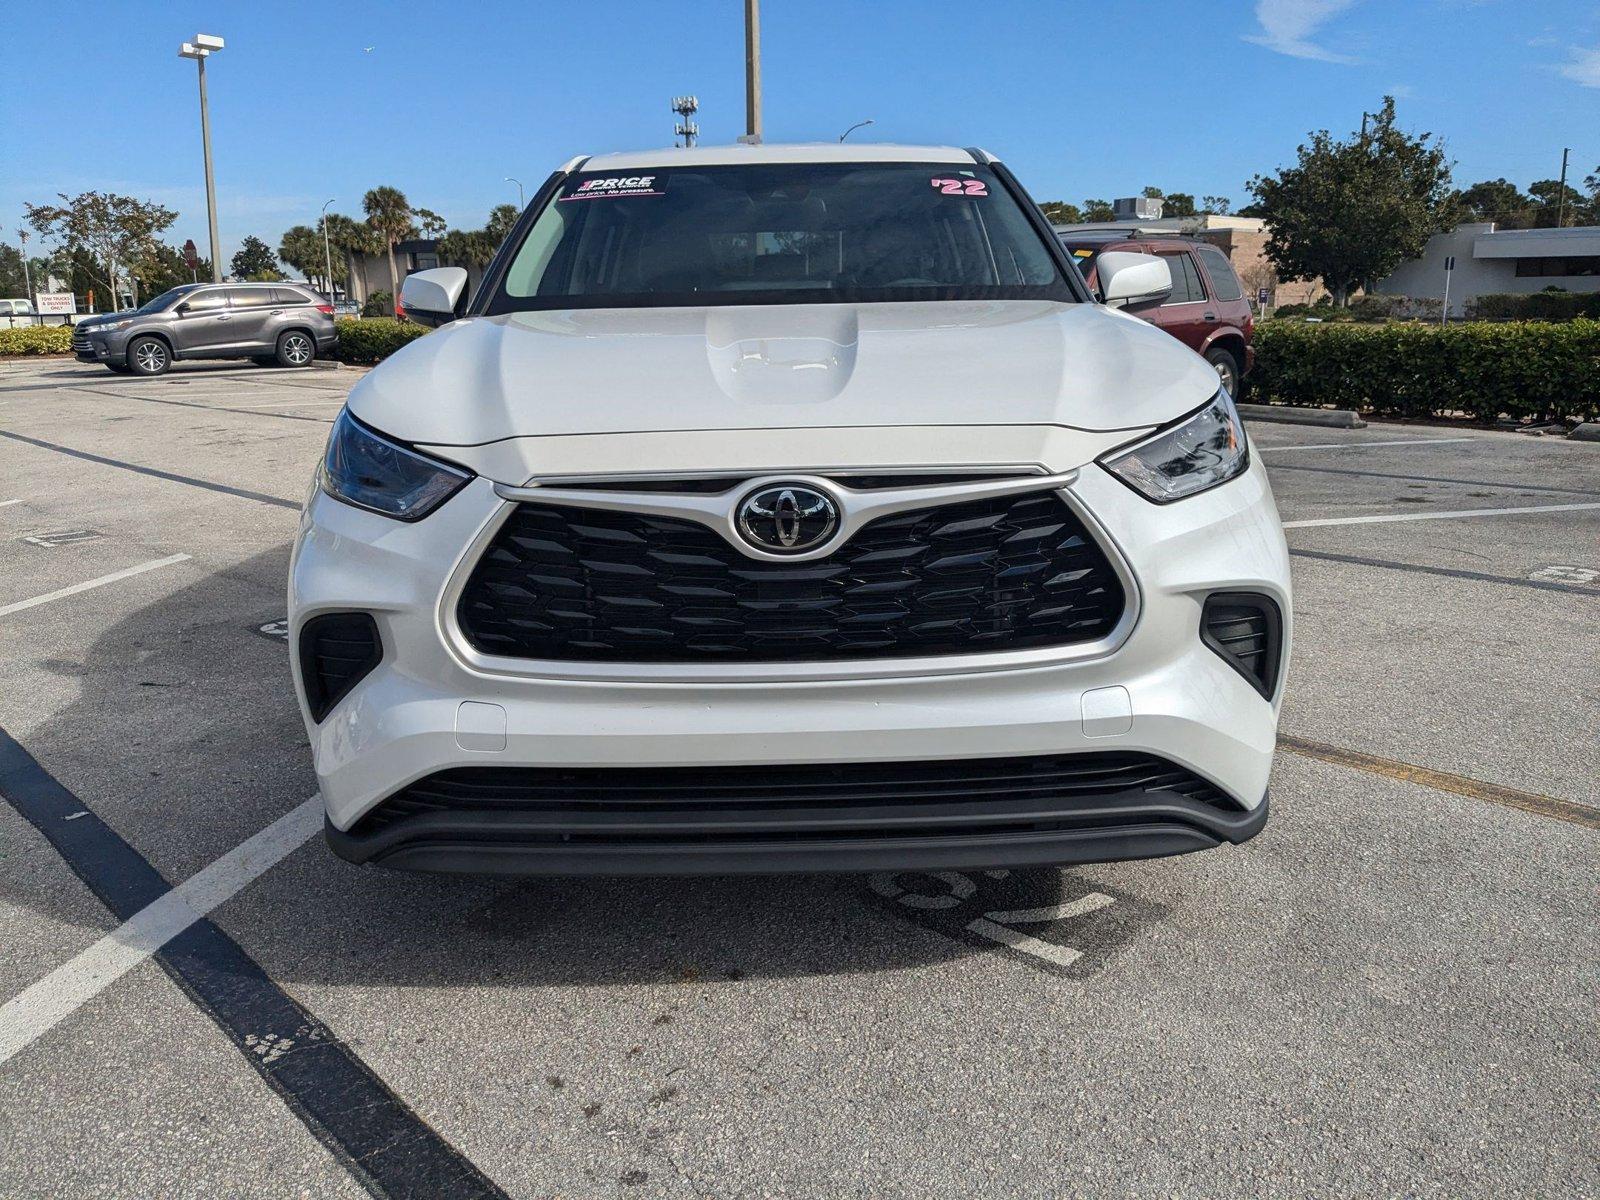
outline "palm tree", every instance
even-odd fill
[[[357,255],[378,252],[379,245],[372,229],[365,223],[339,213],[331,213],[327,216],[329,241],[341,249],[346,262],[348,298],[362,305],[366,299],[364,274],[360,271]]]
[[[380,186],[367,192],[363,199],[363,207],[368,219],[368,224],[377,236],[382,239],[387,253],[392,297],[398,302],[398,276],[394,250],[395,244],[408,235],[412,227],[412,210],[405,195],[397,189],[389,186]]]

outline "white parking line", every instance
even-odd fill
[[[39,596],[0,607],[0,617],[8,615],[93,589],[153,570],[189,560],[191,556],[182,553],[141,564],[104,576],[64,588]]]
[[[229,407],[236,409],[247,409],[251,410],[318,405],[340,405],[344,403],[344,397],[340,395],[335,395],[325,399],[294,401],[280,401],[252,404],[234,404]]]
[[[20,498],[10,499],[11,500],[0,501],[0,508],[3,508],[22,503],[24,499]]]
[[[188,928],[313,837],[322,826],[321,796],[313,796],[142,910],[93,945],[24,990],[0,1008],[0,1063],[4,1063]]]
[[[1462,510],[1358,516],[1354,517],[1313,519],[1283,522],[1283,529],[1403,522],[1426,520],[1453,519],[1536,513],[1590,510],[1600,509],[1600,503],[1575,503],[1570,504],[1491,509]]]
[[[1450,444],[1471,442],[1478,439],[1466,437],[1363,441],[1290,445],[1264,446],[1260,448],[1264,453],[1292,451],[1431,445]]]

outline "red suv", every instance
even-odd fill
[[[1128,311],[1158,326],[1193,348],[1213,365],[1232,396],[1239,397],[1241,385],[1253,365],[1253,310],[1226,256],[1214,245],[1186,238],[1149,236],[1110,231],[1085,231],[1058,235],[1092,289],[1099,294],[1095,263],[1100,252],[1107,250],[1142,252],[1162,257],[1169,265],[1173,283],[1172,292],[1162,299],[1128,306]]]

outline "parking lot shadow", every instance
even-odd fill
[[[769,876],[721,878],[502,879],[419,875],[348,865],[327,850],[319,835],[228,904],[218,917],[279,979],[374,985],[487,983],[530,986],[866,972],[913,966],[983,952],[994,944],[959,937],[882,904],[884,888],[863,876]],[[185,879],[315,791],[305,737],[290,689],[286,645],[270,628],[282,616],[286,547],[213,573],[120,620],[92,644],[80,664],[42,646],[32,670],[78,677],[77,697],[24,739],[30,752],[174,882]],[[1008,908],[1048,908],[1085,892],[1070,874],[1049,870],[971,875],[961,901],[981,916],[985,890],[1003,878]],[[33,872],[13,870],[0,881],[10,900],[25,908],[51,908],[51,889],[29,884]],[[896,894],[950,887],[947,881],[897,876]]]

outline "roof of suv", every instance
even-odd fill
[[[926,162],[971,164],[994,159],[981,150],[982,158],[975,158],[972,151],[946,146],[927,146],[874,143],[825,143],[697,146],[690,148],[672,148],[614,153],[574,159],[563,169],[591,171],[627,170],[650,167],[661,168],[677,165],[733,165],[749,163]]]
[[[1057,230],[1057,237],[1067,246],[1093,246],[1104,249],[1110,246],[1129,243],[1168,246],[1193,247],[1213,244],[1200,239],[1187,237],[1177,234],[1143,234],[1133,231],[1118,233],[1102,231],[1072,232]]]

